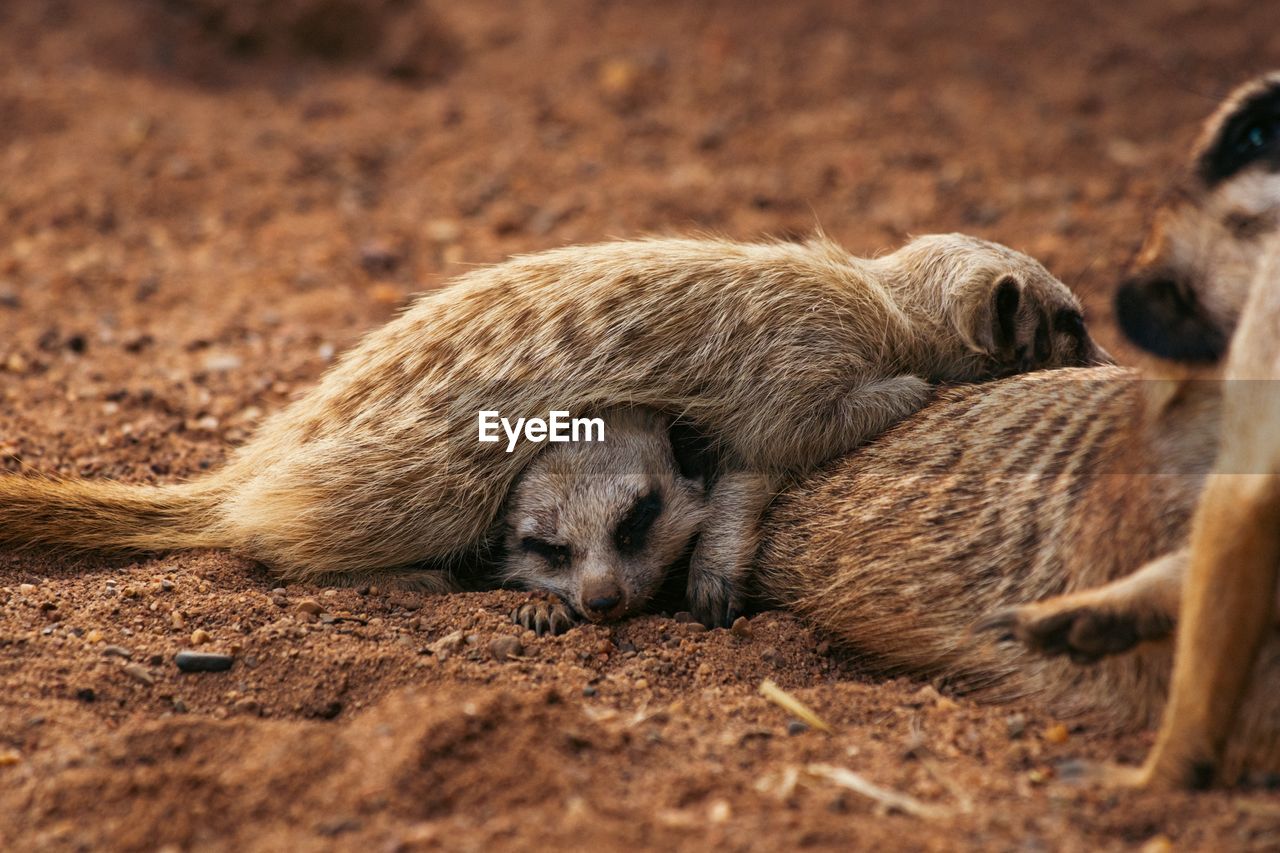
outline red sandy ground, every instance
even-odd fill
[[[334,352],[389,317],[412,293],[514,252],[643,232],[709,230],[740,237],[804,233],[818,224],[857,252],[890,248],[911,233],[963,229],[1028,250],[1084,293],[1102,342],[1130,360],[1109,322],[1108,297],[1155,198],[1214,99],[1244,76],[1280,63],[1275,4],[1191,0],[1106,3],[437,3],[434,16],[409,3],[5,0],[0,10],[0,451],[4,467],[151,482],[190,476],[218,463],[260,418],[316,379]],[[510,592],[440,598],[291,586],[280,593],[265,571],[227,555],[183,553],[144,561],[95,562],[0,554],[0,845],[9,850],[240,850],[582,848],[772,849],[846,847],[933,849],[1265,848],[1280,844],[1280,797],[1260,790],[1192,796],[1114,795],[1055,782],[1055,761],[1079,757],[1141,759],[1151,733],[1117,736],[1034,707],[984,707],[915,682],[871,677],[783,612],[755,617],[750,636],[693,630],[661,615],[539,640],[509,624]],[[922,817],[883,807],[800,770],[814,761],[847,768],[944,811]],[[227,674],[180,675],[170,660],[200,630],[238,661]],[[788,715],[755,692],[766,677],[797,693],[836,729],[788,734]],[[495,661],[490,641],[518,635],[523,656]],[[296,609],[307,598],[322,606],[319,618]]]

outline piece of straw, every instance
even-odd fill
[[[806,766],[806,773],[826,780],[887,807],[919,818],[930,819],[949,817],[952,813],[950,809],[929,804],[908,795],[880,787],[855,772],[836,766],[815,763]]]
[[[795,697],[781,688],[770,679],[764,679],[759,688],[759,693],[767,699],[785,710],[814,729],[829,733],[833,731],[831,727],[827,724],[811,709]]]

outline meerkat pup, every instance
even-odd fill
[[[1238,778],[1244,771],[1280,772],[1280,638],[1264,631],[1275,606],[1279,421],[1273,382],[1220,383],[1181,371],[1168,381],[1144,381],[1136,371],[1101,368],[1043,373],[944,392],[932,405],[870,444],[780,494],[765,520],[758,581],[760,595],[800,611],[885,670],[941,677],[995,699],[1034,694],[1060,713],[1089,711],[1119,725],[1148,724],[1160,717],[1173,666],[1169,643],[1143,642],[1167,637],[1180,620],[1174,688],[1157,747],[1143,771],[1110,777],[1145,785],[1186,785]],[[1262,264],[1268,240],[1280,239],[1280,75],[1270,75],[1241,88],[1207,123],[1181,189],[1161,211],[1116,304],[1122,328],[1147,349],[1187,361],[1211,362],[1232,346],[1226,376],[1280,376],[1275,332],[1280,326],[1280,259]],[[972,629],[977,614],[996,613],[985,625],[1007,631],[1034,649],[1097,663],[1088,669],[1033,654]]]
[[[498,576],[499,583],[546,594],[514,610],[512,619],[539,634],[564,632],[581,618],[596,622],[616,619],[639,610],[652,600],[673,567],[688,560],[690,548],[706,517],[706,488],[703,478],[686,476],[676,456],[670,436],[672,418],[652,410],[631,408],[606,413],[604,442],[553,445],[544,450],[517,479],[502,513],[503,549]]]
[[[856,446],[922,405],[933,382],[977,380],[1033,368],[1089,363],[1105,357],[1084,330],[1076,297],[1037,262],[1006,247],[961,235],[922,237],[885,256],[861,260],[820,236],[802,244],[656,239],[567,248],[521,257],[464,275],[452,287],[427,295],[340,358],[313,390],[273,417],[219,471],[189,483],[164,487],[0,477],[0,543],[134,551],[194,547],[227,548],[271,566],[284,578],[334,581],[392,572],[432,589],[451,588],[449,573],[411,572],[418,566],[462,563],[482,548],[512,484],[541,447],[536,442],[490,443],[477,440],[477,421],[490,411],[515,420],[563,409],[577,416],[635,404],[685,417],[716,439],[728,472],[744,472],[744,478],[719,478],[728,490],[710,501],[761,507],[766,498],[740,488],[743,479],[772,483]],[[693,555],[688,588],[694,611],[706,624],[723,624],[737,608],[746,555],[715,548]]]

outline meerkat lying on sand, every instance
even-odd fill
[[[1280,674],[1280,638],[1264,630],[1275,609],[1277,449],[1280,433],[1273,382],[1231,383],[1224,399],[1223,385],[1182,373],[1167,381],[1142,381],[1137,371],[1103,368],[1042,373],[946,392],[914,418],[779,495],[764,523],[759,588],[762,595],[799,611],[886,670],[944,677],[994,699],[1036,694],[1061,714],[1089,710],[1119,725],[1152,724],[1169,689],[1170,644],[1137,643],[1166,636],[1181,617],[1177,673],[1169,714],[1153,757],[1132,782],[1181,785],[1239,778],[1245,770],[1280,772],[1280,716],[1275,713]],[[1244,86],[1208,121],[1181,192],[1160,211],[1132,277],[1116,298],[1121,327],[1137,342],[1165,356],[1206,363],[1222,356],[1243,313],[1226,375],[1277,377],[1276,330],[1280,328],[1280,261],[1261,262],[1280,228],[1280,75]],[[970,629],[983,612],[998,614],[988,621],[1036,648],[1098,663],[1089,669],[1038,656]],[[1220,432],[1232,475],[1213,474]]]
[[[582,617],[598,622],[638,611],[651,601],[674,567],[686,562],[707,514],[705,479],[682,468],[671,439],[671,417],[646,409],[623,409],[605,413],[605,442],[550,445],[521,473],[501,514],[503,521],[502,551],[494,576],[498,583],[547,594],[515,609],[513,619],[540,634],[566,631]]]
[[[1033,368],[1091,363],[1103,357],[1083,329],[1077,299],[1036,261],[1002,246],[956,234],[920,238],[881,258],[858,259],[822,237],[803,244],[677,239],[611,243],[543,252],[463,275],[452,287],[426,296],[341,357],[313,390],[268,420],[222,469],[188,483],[160,487],[0,476],[0,543],[13,546],[46,545],[82,550],[146,551],[179,548],[226,548],[265,563],[285,578],[341,582],[376,574],[443,591],[458,583],[447,567],[467,564],[496,532],[498,512],[513,482],[541,447],[527,440],[508,448],[476,440],[479,412],[529,419],[556,410],[593,415],[620,406],[641,406],[683,417],[705,429],[718,443],[727,474],[709,501],[732,508],[725,517],[742,518],[762,508],[775,481],[804,471],[863,442],[924,404],[932,382],[977,380]],[[740,605],[739,578],[749,560],[749,542],[709,535],[690,563],[689,595],[695,614],[710,625],[728,622]]]

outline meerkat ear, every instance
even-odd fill
[[[709,483],[720,466],[720,454],[713,435],[689,422],[677,418],[670,423],[668,430],[674,458],[681,473],[687,479]]]
[[[1017,329],[1017,315],[1021,304],[1023,286],[1015,277],[1007,275],[1001,277],[996,283],[992,292],[992,332],[996,350],[1000,352],[1012,352],[1016,345]]]
[[[1023,285],[1015,276],[1006,274],[996,279],[984,299],[976,305],[970,317],[969,343],[972,348],[986,355],[1011,358],[1016,345],[1017,317],[1022,298]]]

